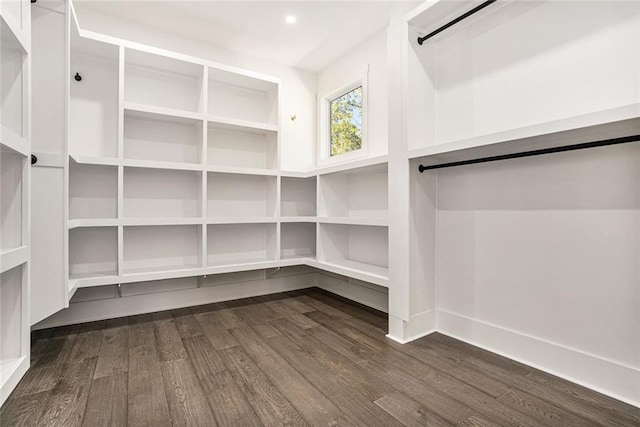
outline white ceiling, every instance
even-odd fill
[[[407,12],[420,2],[399,0],[383,1],[312,1],[308,0],[288,1],[233,1],[147,0],[143,1],[117,0],[75,0],[76,6],[159,29],[193,39],[202,41],[218,47],[316,72],[321,70],[370,36],[386,26],[393,7]],[[295,15],[298,21],[292,25],[284,23],[286,15]]]

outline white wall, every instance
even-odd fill
[[[283,170],[305,171],[315,168],[316,110],[316,75],[310,72],[217,48],[198,41],[189,39],[152,28],[114,18],[87,10],[83,10],[81,5],[75,4],[79,22],[82,29],[96,32],[209,60],[272,76],[281,79],[281,166]],[[289,118],[293,115],[297,116],[295,122]]]
[[[640,243],[640,142],[629,144],[440,170],[438,175],[437,248],[437,289],[438,329],[452,334],[631,401],[640,402]]]
[[[317,84],[319,97],[324,96],[362,77],[369,66],[368,83],[368,140],[370,157],[388,154],[388,111],[387,106],[388,90],[387,53],[387,30],[386,28],[372,36],[319,73]]]

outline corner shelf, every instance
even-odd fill
[[[286,260],[288,259],[307,258],[316,259],[316,223],[295,222],[281,223],[281,230],[280,259]]]
[[[319,224],[318,239],[318,265],[333,272],[388,287],[388,228],[375,226],[328,224]]]
[[[388,180],[387,163],[370,165],[354,169],[344,170],[323,174],[318,177],[318,221],[328,223],[362,224],[371,225],[388,225]]]
[[[298,216],[305,217],[312,217],[316,216],[317,208],[317,196],[316,192],[317,180],[317,176],[306,178],[281,177],[281,207],[280,211],[282,216],[294,217]]]

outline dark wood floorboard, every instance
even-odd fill
[[[450,426],[640,426],[640,409],[519,363],[440,334],[434,334],[403,346],[386,338],[386,315],[318,289],[285,293],[37,331],[32,334],[31,368],[0,410],[0,426],[244,426]]]

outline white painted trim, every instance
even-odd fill
[[[444,310],[437,310],[437,331],[454,338],[522,363],[612,397],[640,408],[640,369],[618,362],[523,333]]]
[[[429,310],[427,311],[410,316],[409,321],[406,321],[391,315],[389,317],[389,331],[387,337],[402,344],[405,344],[428,335],[436,331],[436,310]]]

